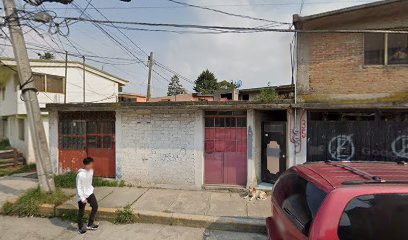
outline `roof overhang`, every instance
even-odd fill
[[[102,70],[100,70],[92,66],[85,64],[85,69],[86,71],[107,79],[111,81],[115,82],[121,85],[126,85],[129,81],[125,80]],[[45,68],[65,68],[65,61],[53,60],[49,60],[31,59],[30,62],[30,67]],[[68,61],[67,66],[69,68],[76,68],[83,69],[83,64],[79,62],[73,61]],[[1,62],[9,66],[16,66],[16,62],[14,59],[10,58],[0,58]]]
[[[303,30],[332,29],[338,26],[346,26],[355,23],[369,21],[369,19],[394,18],[399,16],[406,17],[406,13],[408,12],[408,1],[404,0],[388,0],[384,1],[379,1],[371,3],[335,10],[307,16],[300,16],[297,14],[293,15],[293,23],[296,29]],[[384,24],[377,26],[377,29],[386,29],[390,27]]]
[[[208,101],[197,101],[175,102],[130,102],[108,103],[87,103],[65,104],[47,104],[46,109],[48,111],[104,111],[127,110],[203,110],[250,110],[248,109],[261,110],[286,109],[290,108],[293,103],[284,100],[278,102],[272,103],[233,101],[228,102]]]

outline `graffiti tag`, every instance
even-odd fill
[[[329,143],[328,148],[330,154],[332,158],[338,161],[349,161],[354,156],[355,152],[355,147],[352,138],[353,134],[349,135],[339,135],[335,137],[333,137]]]
[[[393,141],[391,146],[392,148],[393,153],[397,156],[401,158],[408,158],[408,135],[402,135],[398,137]]]
[[[301,136],[303,139],[306,138],[307,130],[305,129],[307,129],[306,125],[307,127],[306,121],[304,118],[301,122]]]

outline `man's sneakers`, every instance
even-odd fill
[[[98,226],[97,224],[93,224],[89,226],[87,226],[87,230],[95,230],[99,227]]]
[[[79,227],[78,231],[80,234],[84,234],[88,231],[86,230],[96,230],[99,226],[97,224],[93,224],[91,225],[86,227],[86,229],[80,228]]]

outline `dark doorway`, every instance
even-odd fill
[[[276,122],[266,122],[262,123],[262,162],[261,171],[262,169],[261,178],[264,183],[265,182],[273,183],[277,180],[278,176],[286,170],[286,122],[274,121]]]

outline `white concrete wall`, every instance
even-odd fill
[[[116,118],[116,170],[117,178],[134,183],[140,186],[152,186],[191,189],[201,189],[203,182],[204,142],[204,124],[203,111],[199,110],[192,111],[172,110],[125,110],[117,111]]]
[[[27,143],[28,141],[29,135],[29,131],[28,129],[29,127],[27,119],[25,115],[21,115],[23,116],[12,116],[7,118],[8,122],[8,134],[6,137],[10,142],[11,146],[12,146],[18,149],[24,156],[28,156],[29,155],[29,151]],[[25,124],[24,129],[24,140],[19,139],[19,132],[18,119],[23,119]]]
[[[288,148],[287,168],[298,164],[302,164],[306,162],[307,154],[307,111],[302,109],[297,109],[295,114],[295,109],[290,109],[292,110],[288,110],[288,129],[287,133],[288,139]],[[295,139],[299,139],[295,145]]]
[[[35,159],[34,151],[31,138],[32,138],[29,123],[26,115],[20,115],[14,116],[7,117],[8,130],[4,138],[10,140],[10,145],[18,149],[22,153],[25,158],[27,163],[35,163]],[[24,119],[24,125],[25,123],[24,130],[24,140],[19,139],[19,132],[18,119]],[[48,123],[48,115],[43,115],[42,117],[46,135],[48,141],[49,130]]]
[[[5,89],[5,98],[6,99],[2,100],[2,96],[0,96],[0,116],[14,115],[17,114],[17,100],[18,98],[16,81],[15,83],[14,80],[17,75],[15,74],[9,74],[7,78],[1,82],[0,87],[4,87]]]

